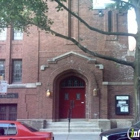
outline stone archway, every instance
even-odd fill
[[[80,78],[84,80],[85,82],[85,91],[86,95],[85,104],[85,118],[87,119],[91,119],[95,118],[95,113],[96,115],[97,113],[96,118],[99,118],[100,116],[100,109],[99,111],[100,104],[99,106],[100,101],[99,100],[100,96],[94,97],[93,96],[93,89],[101,89],[102,87],[101,82],[102,80],[102,72],[100,69],[102,69],[99,64],[99,70],[98,68],[97,70],[98,65],[96,64],[97,67],[93,67],[90,63],[85,62],[81,63],[80,64],[79,59],[80,58],[74,57],[79,60],[75,61],[77,63],[73,63],[74,61],[70,62],[71,63],[66,63],[66,65],[63,65],[63,67],[58,63],[53,64],[49,66],[48,70],[46,71],[46,75],[48,75],[47,79],[47,83],[46,88],[52,91],[52,121],[58,121],[60,120],[59,113],[59,95],[60,89],[59,85],[61,80],[69,76],[75,76]],[[63,61],[63,60],[64,59],[60,60]],[[100,83],[98,83],[99,81]],[[83,64],[84,63],[86,64]]]
[[[99,107],[100,109],[100,100],[99,102],[100,96],[94,97],[93,96],[93,90],[96,89],[100,89],[97,91],[101,91],[102,89],[103,71],[102,71],[104,68],[102,64],[100,64],[96,63],[96,59],[92,58],[82,54],[75,52],[69,52],[65,53],[55,57],[48,60],[48,65],[42,65],[42,70],[48,69],[44,75],[45,77],[47,74],[46,88],[52,91],[52,106],[51,111],[52,109],[52,120],[55,121],[59,120],[59,93],[60,89],[59,85],[60,81],[66,77],[71,75],[76,76],[84,80],[85,81],[86,89],[85,87],[86,98],[85,117],[86,119],[90,119],[94,118],[95,114],[98,114],[96,115],[97,117],[95,118],[100,118],[100,114],[101,114]]]
[[[54,93],[55,91],[54,100],[54,109],[53,113],[54,119],[52,120],[57,121],[59,121],[59,119],[64,118],[66,117],[60,117],[60,103],[59,105],[60,101],[60,92],[62,91],[61,86],[62,85],[60,85],[63,80],[69,77],[77,77],[77,78],[82,80],[83,81],[85,86],[84,87],[83,91],[81,91],[85,93],[83,93],[85,98],[86,88],[86,84],[87,86],[88,82],[85,76],[79,73],[75,70],[68,70],[64,72],[63,72],[57,76],[55,80],[54,81]],[[84,117],[80,117],[82,118],[86,118],[86,98],[83,100],[85,100],[84,103]],[[68,89],[69,91],[73,91],[69,88]],[[79,96],[78,93],[77,96]]]

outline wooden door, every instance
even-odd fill
[[[70,110],[71,112],[71,118],[85,118],[85,89],[84,85],[85,85],[83,80],[76,77],[70,77],[65,80],[65,86],[62,86],[60,89],[60,96],[59,113],[60,118],[68,118],[69,112]],[[73,85],[74,81],[77,81],[78,84]],[[66,85],[67,81],[71,82],[71,84],[67,84]],[[73,79],[75,80],[72,80]]]

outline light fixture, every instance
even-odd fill
[[[4,77],[2,76],[0,76],[0,80],[4,80]]]
[[[99,17],[100,17],[104,16],[103,12],[104,11],[100,10],[98,12]]]
[[[93,90],[93,96],[97,96],[98,94],[98,90],[99,89],[95,88]]]
[[[50,97],[51,95],[51,93],[49,89],[46,91],[46,97]]]

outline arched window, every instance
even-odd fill
[[[112,11],[109,11],[108,14],[108,32],[112,32]]]
[[[71,77],[68,77],[64,79],[60,82],[60,87],[64,88],[77,87],[85,87],[85,82],[80,78],[73,76],[69,76]]]

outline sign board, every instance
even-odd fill
[[[115,100],[115,108],[117,116],[118,115],[120,115],[123,114],[121,115],[125,114],[129,114],[130,110],[129,112],[130,108],[130,96],[128,95],[116,95]]]
[[[7,93],[7,81],[0,81],[0,93],[4,94]]]
[[[6,94],[0,94],[0,98],[18,98],[18,93],[8,93]]]

